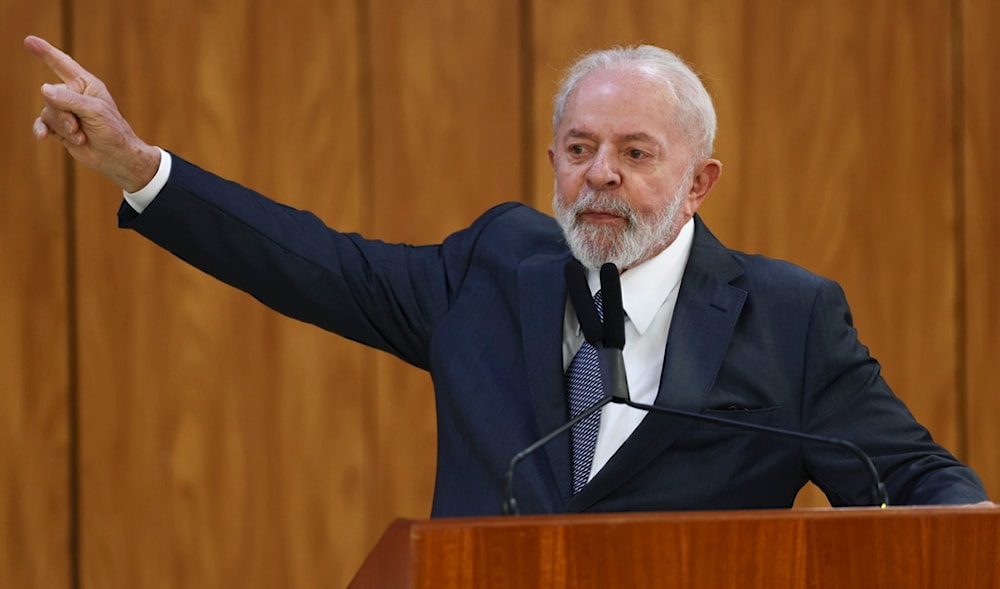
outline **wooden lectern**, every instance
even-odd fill
[[[870,508],[538,516],[430,520],[426,521],[399,520],[389,527],[356,575],[350,589],[451,589],[524,588],[564,589],[655,588],[883,588],[1000,588],[1000,509],[972,507],[907,507],[886,509]]]

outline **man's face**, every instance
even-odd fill
[[[610,260],[623,270],[654,257],[672,242],[683,225],[694,214],[706,192],[698,187],[702,164],[696,159],[690,141],[675,122],[674,107],[662,84],[637,71],[613,71],[592,74],[582,81],[569,97],[549,154],[555,173],[554,210],[575,256],[588,266],[595,268]]]

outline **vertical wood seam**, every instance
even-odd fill
[[[80,589],[82,572],[81,513],[80,449],[79,374],[79,298],[77,258],[77,214],[76,207],[77,179],[75,162],[69,153],[63,152],[65,231],[64,252],[65,260],[66,301],[67,394],[67,452],[68,482],[67,497],[69,569],[68,574],[69,588]],[[73,0],[63,0],[61,4],[62,16],[60,23],[63,47],[72,56],[75,52]]]
[[[969,378],[968,343],[967,272],[966,259],[967,245],[965,173],[966,169],[965,150],[965,103],[963,0],[953,0],[951,4],[951,33],[950,37],[951,51],[952,119],[953,182],[955,229],[955,270],[954,274],[955,286],[956,372],[955,395],[956,427],[956,454],[963,459],[967,459],[969,438],[968,391]]]
[[[372,18],[368,0],[355,0],[355,11],[357,38],[357,125],[359,157],[356,164],[359,177],[358,188],[360,226],[363,234],[370,234],[374,231],[376,208],[374,189],[374,112]],[[378,449],[377,388],[378,382],[376,352],[367,348],[361,352],[360,380],[362,400],[362,453],[368,466],[361,469],[361,483],[365,500],[365,528],[363,540],[366,546],[374,546],[381,532],[375,528],[372,499],[377,491],[374,469],[369,465],[378,464]]]
[[[534,32],[532,15],[533,5],[532,0],[520,0],[518,9],[519,27],[520,102],[521,134],[520,148],[521,190],[519,201],[538,207],[537,196],[533,194],[536,185],[535,144],[534,63],[535,59],[533,38]]]

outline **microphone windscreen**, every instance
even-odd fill
[[[600,273],[605,336],[604,341],[606,347],[611,347],[621,350],[625,345],[624,313],[619,269],[612,263],[607,263],[602,266]]]
[[[586,271],[582,263],[575,259],[571,259],[565,266],[564,271],[568,294],[586,340],[596,347],[604,338],[604,329],[594,304],[587,280]]]

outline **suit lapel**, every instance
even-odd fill
[[[701,410],[719,371],[747,295],[746,291],[729,283],[743,273],[729,253],[696,217],[695,239],[682,282],[671,324],[656,404],[696,412]],[[686,420],[659,415],[648,415],[618,451],[592,480],[567,504],[567,511],[583,511],[632,477],[669,446],[691,422]]]
[[[540,435],[545,435],[568,421],[568,410],[564,392],[562,348],[561,344],[566,301],[566,290],[563,275],[564,267],[570,256],[565,254],[537,256],[522,263],[518,271],[518,284],[522,338],[530,390]],[[552,441],[544,448],[564,502],[571,496],[571,475],[569,439],[568,434]]]

